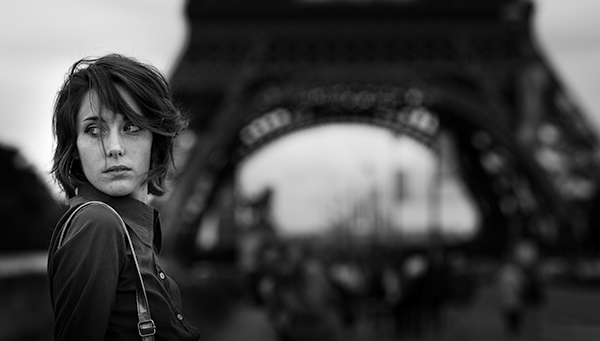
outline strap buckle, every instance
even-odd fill
[[[155,335],[156,331],[156,327],[154,321],[150,319],[145,321],[140,321],[138,324],[138,331],[140,336],[142,337],[146,337]]]

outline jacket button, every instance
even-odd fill
[[[176,316],[179,321],[180,319],[180,321],[184,319],[182,318],[184,318],[182,314],[177,314]]]
[[[166,277],[167,276],[163,273],[165,272],[160,272],[159,275],[160,279],[164,280]]]

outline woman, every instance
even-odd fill
[[[56,142],[52,173],[66,194],[71,208],[59,222],[52,238],[49,253],[48,268],[50,295],[55,318],[55,340],[140,340],[140,334],[153,335],[158,340],[198,340],[199,332],[181,315],[181,297],[176,283],[165,274],[158,261],[157,255],[161,247],[161,227],[158,212],[148,205],[149,195],[159,196],[165,192],[165,181],[173,162],[174,139],[187,126],[187,122],[171,101],[170,87],[164,77],[153,67],[121,55],[109,55],[96,59],[83,59],[74,64],[57,96],[54,110],[53,125]],[[138,313],[136,299],[141,296],[133,251],[136,256],[147,297],[152,322],[146,321],[138,331]],[[84,206],[68,219],[81,204],[97,200],[108,205],[94,204]],[[129,235],[134,251],[130,250]],[[64,228],[64,237],[58,237]],[[121,217],[127,228],[123,229]]]

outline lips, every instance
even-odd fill
[[[117,166],[113,166],[108,168],[103,172],[106,173],[114,173],[123,172],[131,170],[131,168],[124,166],[121,165]]]

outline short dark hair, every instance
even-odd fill
[[[188,125],[188,120],[174,104],[169,83],[159,70],[151,65],[142,63],[133,58],[117,54],[110,54],[99,58],[84,58],[71,65],[64,82],[56,97],[53,115],[53,131],[56,141],[51,172],[69,199],[75,195],[77,186],[88,181],[83,172],[80,161],[75,158],[77,135],[77,116],[86,94],[91,91],[96,93],[101,107],[123,115],[135,124],[153,133],[150,167],[147,180],[149,194],[160,196],[166,192],[166,179],[174,165],[173,154],[175,139]],[[143,116],[136,113],[126,102],[119,92],[117,86],[128,92],[139,107]]]

